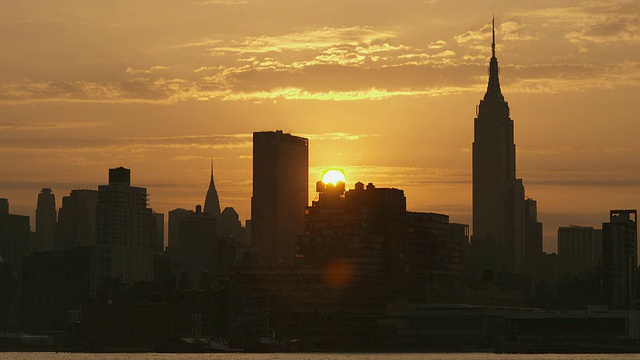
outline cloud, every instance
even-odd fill
[[[529,41],[537,39],[535,35],[527,32],[527,27],[520,23],[513,21],[507,21],[497,25],[496,32],[497,42],[522,41]],[[486,49],[491,42],[492,36],[492,27],[489,23],[476,30],[469,30],[459,35],[454,36],[454,40],[459,44],[468,45],[473,48]]]
[[[63,130],[103,126],[105,125],[97,122],[88,122],[80,121],[76,122],[72,121],[57,122],[51,121],[24,121],[0,120],[0,130],[7,131],[40,131]]]
[[[632,43],[636,43],[640,42],[640,38],[638,35],[640,32],[640,23],[638,18],[634,19],[614,18],[616,19],[610,19],[605,22],[596,23],[585,27],[577,31],[573,31],[566,34],[566,38],[575,43],[589,42],[598,43],[614,43],[619,42]]]
[[[577,3],[572,6],[562,6],[548,7],[534,10],[530,9],[525,12],[515,13],[516,17],[534,22],[539,21],[546,25],[556,26],[565,32],[565,38],[575,44],[592,43],[600,44],[607,43],[635,43],[639,41],[637,35],[640,31],[640,20],[638,16],[640,12],[640,3],[633,0],[622,0],[617,2],[605,1],[586,1]]]
[[[125,72],[128,74],[134,75],[141,74],[150,74],[154,72],[163,70],[167,70],[170,68],[166,66],[161,66],[157,65],[159,66],[153,66],[149,68],[145,69],[135,69],[131,67],[128,67]]]
[[[310,134],[300,134],[300,136],[307,138],[310,140],[346,140],[350,141],[359,140],[366,137],[377,136],[379,135],[365,134],[351,134],[339,132],[332,132],[334,133]]]
[[[53,138],[33,137],[29,138],[19,137],[0,137],[0,148],[4,151],[52,151],[75,152],[86,150],[103,150],[107,153],[136,153],[154,151],[205,150],[236,149],[244,149],[252,147],[252,134],[229,134],[227,135],[193,135],[146,137],[102,138],[65,138],[59,137]]]
[[[276,35],[250,36],[230,39],[216,38],[207,38],[197,41],[175,46],[175,49],[197,47],[205,47],[212,56],[221,56],[227,54],[250,54],[281,53],[285,51],[321,51],[344,45],[359,46],[397,37],[397,32],[377,30],[371,27],[364,26],[337,27],[326,27]]]
[[[433,42],[429,43],[428,48],[431,49],[439,49],[443,48],[446,44],[446,41],[442,40],[440,40]]]

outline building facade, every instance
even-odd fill
[[[278,262],[284,259],[291,259],[295,257],[295,245],[297,236],[304,232],[304,214],[305,208],[308,204],[308,139],[278,131],[273,132],[257,132],[253,134],[253,193],[251,201],[252,245],[258,249],[257,257],[261,261]]]
[[[524,256],[524,187],[521,179],[516,179],[516,154],[514,140],[514,124],[510,116],[509,107],[500,89],[498,63],[495,53],[495,31],[493,32],[492,55],[490,62],[488,88],[477,109],[477,116],[474,121],[473,164],[473,231],[472,242],[485,250],[482,255],[477,256],[475,260],[482,262],[477,267],[497,271],[504,270],[517,273],[522,269]]]

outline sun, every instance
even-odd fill
[[[340,170],[334,169],[326,171],[323,175],[322,180],[325,184],[333,183],[331,184],[335,185],[339,182],[344,182],[346,181],[344,173]]]

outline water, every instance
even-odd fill
[[[254,354],[157,354],[153,353],[117,354],[57,353],[0,353],[0,360],[96,360],[221,360],[387,360],[391,359],[396,360],[496,360],[508,359],[527,360],[575,360],[579,359],[594,360],[603,360],[640,359],[640,354],[506,354],[476,353],[422,353],[418,354],[378,353],[374,354],[358,353],[341,354],[319,353]]]

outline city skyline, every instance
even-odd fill
[[[572,224],[598,227],[606,220],[609,209],[638,207],[640,179],[634,134],[639,129],[631,107],[639,94],[640,81],[637,15],[640,6],[632,2],[538,2],[534,5],[516,5],[502,0],[480,5],[473,2],[406,1],[400,4],[382,1],[366,5],[335,2],[266,2],[244,1],[196,1],[188,4],[137,2],[115,8],[94,2],[70,2],[59,6],[34,1],[8,5],[0,20],[7,55],[0,75],[0,150],[4,155],[0,160],[0,197],[8,197],[12,213],[30,216],[33,225],[38,191],[50,187],[60,202],[73,188],[95,188],[105,182],[104,169],[123,166],[134,170],[133,185],[149,188],[150,207],[159,212],[202,204],[207,185],[210,157],[216,161],[216,184],[222,207],[233,206],[244,221],[250,214],[251,182],[251,136],[254,131],[282,130],[309,139],[309,183],[315,183],[327,168],[344,168],[350,188],[357,180],[405,190],[408,210],[448,213],[453,221],[471,224],[471,150],[474,107],[485,91],[487,66],[490,58],[490,14],[495,11],[497,45],[500,58],[502,90],[511,105],[518,156],[518,176],[538,203],[538,218],[545,226],[545,251],[554,250],[557,227]]]

